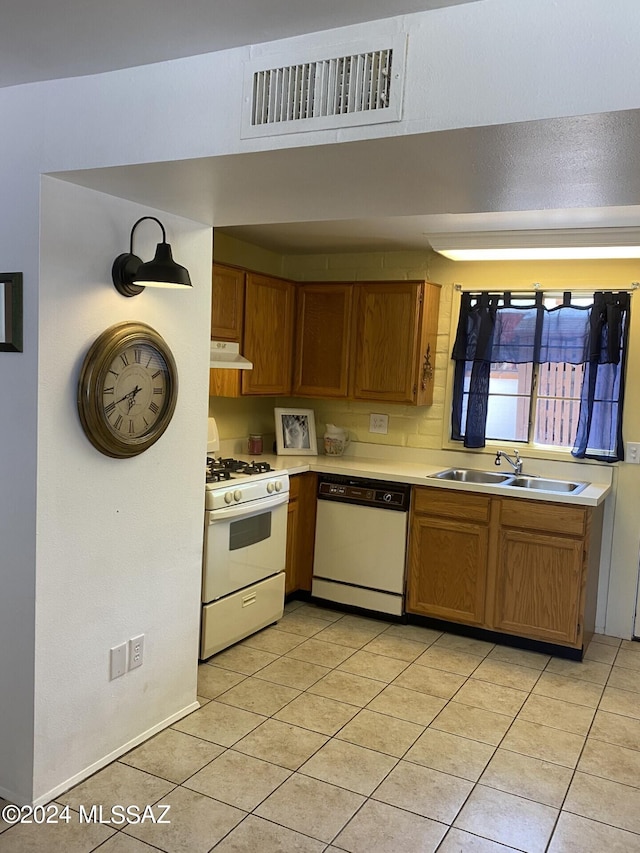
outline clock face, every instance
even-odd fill
[[[154,427],[161,415],[166,402],[170,383],[167,362],[158,348],[148,343],[137,343],[128,346],[117,354],[112,360],[105,375],[102,399],[106,421],[116,436],[141,437]]]
[[[123,458],[139,454],[155,443],[167,428],[174,410],[177,396],[177,372],[173,357],[165,341],[151,327],[138,323],[123,323],[106,330],[93,344],[84,360],[78,387],[78,406],[81,422],[87,436],[97,449],[109,456]]]

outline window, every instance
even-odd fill
[[[573,299],[569,292],[556,297],[538,293],[526,298],[509,294],[463,294],[453,357],[456,361],[452,418],[452,437],[470,447],[484,447],[486,439],[534,443],[545,447],[572,448],[572,455],[614,461],[623,458],[621,426],[624,368],[628,330],[629,294],[598,293]]]

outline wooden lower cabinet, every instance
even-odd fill
[[[485,595],[489,535],[488,516],[489,500],[475,495],[461,495],[456,499],[443,500],[434,490],[421,490],[414,491],[414,511],[411,519],[409,569],[406,607],[409,612],[479,626],[484,625]]]
[[[495,610],[492,627],[505,632],[560,644],[575,644],[578,635],[579,613],[583,572],[583,547],[581,541],[568,537],[501,528],[496,578]]]
[[[449,490],[416,487],[413,496],[407,592],[407,612],[475,626],[524,638],[580,649],[586,646],[594,631],[603,509],[522,499],[494,498]]]
[[[290,476],[290,492],[288,510],[287,545],[285,572],[285,594],[288,595],[299,590],[310,592],[312,574],[315,537],[317,476],[313,471]]]

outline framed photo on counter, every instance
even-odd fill
[[[318,455],[317,445],[314,410],[305,409],[274,408],[277,455]]]

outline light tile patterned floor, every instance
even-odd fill
[[[581,664],[413,626],[394,625],[292,601],[280,622],[203,663],[198,670],[201,708],[57,799],[79,815],[80,804],[169,804],[171,824],[143,824],[114,827],[106,824],[0,825],[0,852],[131,853],[295,853],[350,851],[354,853],[496,853],[514,850],[536,853],[640,853],[640,644],[597,635]]]

